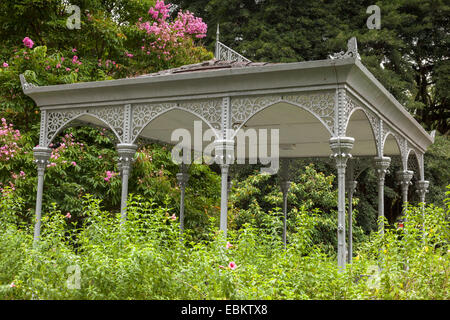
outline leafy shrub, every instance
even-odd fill
[[[158,205],[139,196],[131,196],[128,203],[128,220],[122,224],[119,215],[102,210],[100,201],[90,196],[84,196],[83,203],[84,224],[78,224],[55,207],[44,216],[42,237],[38,246],[33,247],[29,229],[14,222],[10,214],[20,208],[21,198],[14,198],[12,190],[1,197],[0,208],[1,225],[0,240],[0,298],[5,299],[257,299],[449,299],[447,284],[449,268],[448,249],[450,198],[447,202],[447,211],[430,205],[423,210],[419,207],[409,207],[405,229],[388,228],[384,234],[375,234],[359,248],[357,257],[343,270],[339,270],[334,257],[327,255],[319,245],[313,244],[313,233],[318,217],[301,208],[291,226],[295,231],[285,251],[280,240],[266,229],[259,229],[247,223],[238,230],[230,231],[229,242],[210,224],[208,240],[195,241],[189,231],[182,234],[170,208]],[[75,280],[77,269],[80,277],[79,288]]]
[[[314,226],[311,230],[311,237],[312,243],[320,245],[329,253],[334,253],[337,248],[336,236],[337,230],[337,191],[333,185],[334,175],[327,176],[315,169],[313,165],[308,165],[300,168],[294,176],[288,195],[287,232],[287,239],[290,240],[295,231],[295,222],[301,217],[306,218],[305,214],[310,213],[309,219],[314,217]],[[230,196],[231,208],[231,217],[230,228],[239,229],[244,223],[249,223],[258,228],[271,228],[273,234],[281,239],[282,227],[282,195],[275,176],[257,174],[249,176],[236,184]],[[354,209],[353,222],[353,234],[356,242],[363,239],[363,230],[355,224],[358,212]],[[354,204],[358,203],[358,199],[354,198]]]

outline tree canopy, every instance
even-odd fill
[[[439,0],[399,0],[367,1],[332,0],[310,1],[286,0],[174,0],[181,8],[192,11],[203,18],[210,27],[206,44],[212,50],[215,37],[215,24],[220,24],[220,40],[253,61],[288,62],[321,59],[326,59],[329,54],[345,49],[347,39],[356,35],[363,63],[427,130],[436,130],[446,135],[450,129],[449,80],[450,63],[448,57],[450,38],[449,28],[450,7],[447,1]],[[381,29],[369,29],[365,23],[371,14],[366,9],[373,4],[379,5],[381,16]]]

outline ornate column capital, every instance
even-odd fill
[[[348,193],[353,195],[353,194],[356,190],[356,189],[358,182],[356,181],[346,181],[345,186],[346,186],[346,190]]]
[[[413,171],[407,170],[401,170],[396,172],[396,178],[397,182],[402,188],[407,187],[412,184],[411,181],[411,180],[413,176]]]
[[[189,179],[188,168],[188,166],[184,164],[181,164],[179,170],[180,171],[176,174],[177,182],[180,188],[183,189],[185,188]]]
[[[185,188],[189,179],[189,174],[185,172],[180,172],[176,174],[177,182],[180,187],[181,188]]]
[[[215,161],[217,164],[224,165],[228,166],[234,162],[234,148],[235,144],[234,140],[229,139],[231,140],[217,140],[214,142],[215,152]]]
[[[389,157],[375,157],[374,160],[374,164],[379,181],[380,182],[384,182],[385,176],[389,171],[388,169],[390,165],[391,161],[391,158]]]
[[[330,145],[330,147],[332,151],[331,157],[336,159],[338,168],[340,167],[338,166],[345,166],[348,159],[352,157],[353,156],[349,153],[353,147],[355,139],[351,137],[333,137],[329,139]]]
[[[425,196],[427,192],[428,194],[429,181],[423,180],[421,180],[416,182],[416,191],[419,195],[421,202],[424,202]]]
[[[283,194],[283,195],[287,194],[289,190],[291,185],[291,181],[285,180],[281,180],[280,183],[280,188]]]
[[[37,147],[33,148],[34,161],[36,164],[38,168],[38,172],[40,171],[44,171],[49,161],[52,151],[52,149],[47,147]]]
[[[118,160],[119,171],[121,172],[124,170],[130,171],[132,163],[136,160],[133,159],[137,149],[137,145],[133,144],[125,143],[121,143],[116,146],[119,157]]]

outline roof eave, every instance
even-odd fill
[[[24,88],[24,93],[32,98],[38,106],[42,107],[89,102],[99,102],[106,101],[105,98],[115,101],[122,100],[119,95],[123,94],[124,100],[131,100],[134,93],[136,98],[153,97],[164,97],[163,93],[157,89],[163,86],[171,89],[165,95],[186,95],[186,90],[182,90],[183,87],[191,89],[191,95],[200,94],[210,94],[214,91],[223,93],[257,88],[248,82],[244,87],[235,85],[235,77],[243,77],[240,79],[254,80],[258,78],[258,84],[262,84],[262,88],[268,88],[277,86],[266,75],[273,75],[276,79],[276,75],[281,73],[290,74],[307,73],[318,68],[323,68],[323,75],[317,75],[315,79],[311,79],[303,85],[320,85],[321,83],[336,84],[346,78],[345,70],[336,75],[336,67],[349,71],[355,59],[322,60],[303,62],[278,64],[240,68],[232,68],[204,71],[197,71],[164,75],[150,76],[90,82]],[[291,85],[296,86],[301,81],[296,81]],[[294,80],[293,76],[285,80]],[[278,79],[287,84],[283,79]],[[324,75],[326,69],[328,74]],[[152,88],[156,89],[152,93]]]
[[[346,81],[348,85],[360,93],[364,91],[364,98],[377,108],[379,113],[386,119],[387,119],[402,132],[418,145],[425,151],[434,141],[433,137],[428,133],[425,130],[418,122],[405,108],[375,77],[359,60],[356,60],[352,72],[350,72]]]

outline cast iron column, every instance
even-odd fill
[[[383,223],[384,215],[384,186],[386,173],[388,172],[388,168],[390,164],[391,159],[388,157],[375,157],[374,161],[375,163],[375,167],[378,180],[378,219],[379,223],[378,227],[378,231],[382,234],[384,233],[384,221]]]
[[[33,152],[35,160],[33,161],[37,164],[38,178],[37,192],[36,205],[36,217],[34,231],[34,245],[36,246],[39,240],[40,234],[41,225],[42,205],[43,192],[44,182],[44,177],[45,169],[48,163],[48,161],[51,155],[52,149],[45,147],[33,147]]]
[[[284,246],[286,249],[287,241],[287,200],[288,194],[291,184],[289,180],[289,159],[283,158],[280,162],[279,179],[280,187],[283,197],[283,232],[282,237]]]
[[[425,204],[425,196],[427,192],[428,194],[429,181],[423,180],[421,180],[416,182],[416,191],[419,195],[419,202],[423,204]]]
[[[284,216],[283,223],[283,235],[282,235],[284,247],[286,248],[287,242],[287,200],[288,194],[291,184],[291,182],[287,180],[281,180],[280,183],[280,188],[282,192],[283,196],[283,212]]]
[[[134,160],[134,156],[137,149],[137,145],[125,143],[117,144],[117,151],[119,155],[118,161],[121,172],[122,181],[121,204],[121,215],[122,219],[121,224],[126,220],[126,209],[128,193],[128,182]]]
[[[215,142],[216,162],[220,165],[221,171],[221,189],[220,224],[220,230],[223,232],[225,239],[227,235],[227,224],[228,202],[228,181],[229,169],[230,165],[234,160],[234,140],[220,140]]]
[[[401,171],[396,171],[396,176],[398,184],[400,184],[401,188],[402,196],[403,209],[402,210],[402,215],[403,217],[406,213],[406,209],[408,200],[408,189],[410,184],[411,186],[411,180],[413,176],[413,171],[405,170]]]
[[[342,271],[345,267],[345,263],[346,259],[345,254],[345,193],[345,172],[347,160],[351,157],[350,152],[354,143],[354,138],[348,137],[334,137],[330,139],[330,147],[332,151],[332,156],[336,162],[338,182],[338,224],[337,228],[338,248],[338,265]]]
[[[350,181],[346,181],[346,187],[349,205],[348,210],[348,243],[347,262],[350,263],[352,262],[353,249],[352,246],[352,236],[353,238],[352,231],[352,201],[354,193],[356,189],[357,183],[357,181],[351,180]]]
[[[180,188],[180,228],[182,232],[184,229],[184,207],[185,201],[184,203],[185,194],[185,190],[187,183],[189,179],[189,175],[187,172],[187,167],[185,164],[181,164],[180,167],[180,172],[176,174],[177,178],[177,181]]]

